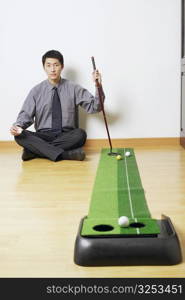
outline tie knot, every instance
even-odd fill
[[[56,86],[52,88],[55,89],[53,90],[57,91],[57,87]]]

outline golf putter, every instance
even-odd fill
[[[115,156],[119,155],[120,154],[116,152],[112,152],[112,144],[109,131],[105,113],[103,101],[102,94],[102,87],[101,82],[100,84],[97,78],[95,82],[95,83],[98,90],[98,93],[100,101],[103,114],[105,125],[108,137],[110,149],[110,153],[109,151],[108,155]],[[91,57],[93,68],[94,71],[96,71],[96,66],[94,57]]]

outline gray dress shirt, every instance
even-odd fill
[[[33,123],[36,131],[44,129],[52,129],[52,102],[54,90],[53,88],[54,86],[48,80],[44,80],[39,84],[32,88],[24,102],[20,112],[14,125],[17,125],[25,129],[32,125]],[[101,104],[99,99],[97,87],[95,97],[87,90],[79,85],[69,80],[61,78],[57,86],[61,104],[62,110],[62,129],[72,129],[78,127],[78,105],[82,106],[86,111],[88,113],[95,113],[101,111]],[[103,101],[105,97],[103,92]]]

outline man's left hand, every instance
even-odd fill
[[[100,74],[98,70],[96,70],[92,73],[93,79],[93,80],[95,83],[97,79],[100,85],[102,82],[101,74]]]

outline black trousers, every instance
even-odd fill
[[[34,132],[26,130],[23,130],[19,136],[15,136],[15,141],[21,146],[29,150],[37,156],[40,157],[44,157],[56,162],[58,156],[62,154],[65,151],[75,149],[81,147],[85,144],[86,138],[87,137],[86,133],[83,129],[77,128],[69,131],[58,134],[54,133],[50,131],[42,131]]]

